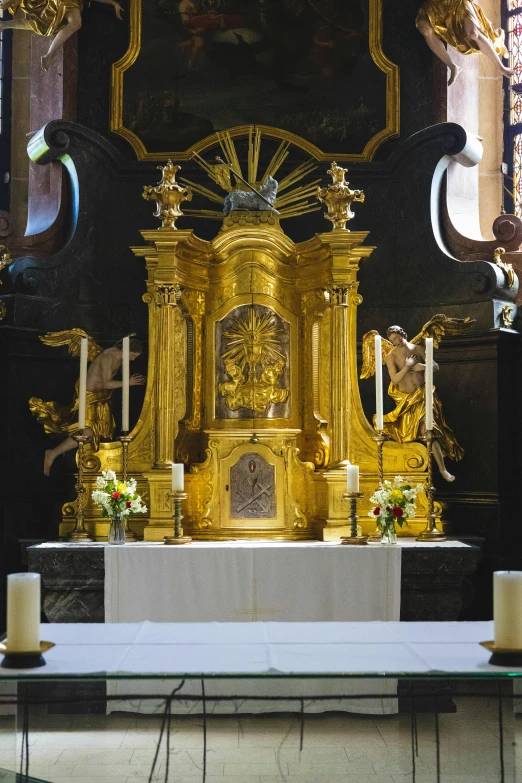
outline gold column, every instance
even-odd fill
[[[330,460],[330,469],[345,467],[349,460],[350,450],[350,382],[349,327],[349,298],[351,286],[346,284],[332,284],[328,289],[332,311],[331,316],[331,362],[330,373],[331,381],[330,385],[331,393]]]
[[[176,364],[176,356],[174,335],[175,331],[175,309],[180,300],[181,292],[179,285],[173,284],[156,285],[157,301],[159,312],[157,322],[156,353],[156,403],[155,426],[155,456],[154,469],[168,469],[174,460],[174,434],[177,428],[176,415],[175,384],[174,368]]]

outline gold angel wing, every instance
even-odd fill
[[[448,317],[443,314],[437,314],[427,323],[423,327],[420,333],[411,340],[412,343],[417,344],[423,343],[427,337],[432,337],[434,342],[434,348],[438,348],[441,341],[444,336],[455,335],[460,334],[468,330],[476,321],[468,317],[461,319]]]
[[[363,366],[362,366],[360,378],[365,379],[372,377],[375,373],[375,336],[379,334],[376,330],[371,330],[363,336],[362,341]],[[384,363],[389,352],[393,349],[393,345],[386,338],[382,338],[382,362]]]
[[[46,345],[53,347],[68,345],[70,355],[77,357],[80,356],[81,338],[87,338],[89,342],[88,345],[88,358],[91,362],[104,350],[95,342],[96,341],[80,328],[72,328],[74,329],[57,332],[49,332],[45,335],[40,337],[40,340]]]

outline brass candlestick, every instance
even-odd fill
[[[78,443],[78,470],[76,487],[77,495],[77,502],[76,523],[74,528],[67,536],[68,541],[81,542],[89,542],[93,540],[84,525],[84,516],[83,512],[84,502],[84,496],[86,492],[83,481],[83,472],[84,468],[83,455],[84,447],[91,439],[91,435],[86,435],[84,430],[79,430],[71,436]]]
[[[122,435],[118,439],[122,445],[122,480],[126,484],[128,476],[128,454],[129,446],[132,441],[132,439],[125,430]],[[129,528],[128,517],[124,517],[125,540],[128,542],[138,542],[138,536]]]
[[[343,498],[349,500],[350,504],[350,514],[348,518],[351,528],[350,536],[346,537],[341,537],[341,542],[344,544],[357,545],[366,545],[368,542],[368,536],[358,535],[357,524],[358,520],[357,511],[357,499],[363,497],[365,493],[357,492],[347,492],[343,494]]]
[[[384,479],[383,460],[383,448],[386,441],[392,439],[382,430],[377,430],[375,435],[371,438],[377,443],[378,451],[378,467],[379,487],[382,487]],[[382,530],[377,526],[375,530],[369,537],[369,541],[374,542],[381,542],[382,538]]]
[[[448,540],[443,532],[439,531],[436,526],[436,516],[434,512],[434,495],[435,491],[432,474],[433,470],[433,442],[436,438],[432,430],[428,430],[421,440],[425,440],[428,454],[428,470],[426,491],[428,502],[428,510],[426,527],[415,540],[429,542],[442,542]]]
[[[164,543],[168,545],[178,545],[190,543],[193,540],[189,537],[185,537],[181,535],[181,519],[182,521],[181,509],[182,501],[188,497],[184,491],[171,491],[168,496],[174,500],[174,536],[168,536],[164,537]]]

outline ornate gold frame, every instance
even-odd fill
[[[380,70],[386,74],[386,127],[382,129],[368,141],[362,153],[324,153],[316,146],[298,135],[269,126],[260,125],[256,127],[266,136],[285,140],[299,147],[320,162],[329,162],[333,159],[343,162],[371,161],[377,150],[385,140],[399,136],[400,127],[400,89],[399,66],[391,62],[386,56],[382,48],[383,31],[382,14],[382,0],[369,0],[369,48],[372,59]],[[129,47],[123,57],[112,66],[111,91],[110,131],[123,137],[133,147],[138,160],[163,161],[168,158],[179,160],[190,160],[195,153],[199,153],[219,143],[217,133],[210,135],[184,151],[170,151],[149,153],[137,135],[123,125],[124,73],[134,64],[141,50],[141,14],[142,0],[130,0],[130,34]],[[247,136],[252,126],[242,125],[228,130],[232,138]]]

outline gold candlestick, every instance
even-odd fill
[[[434,495],[435,491],[432,474],[433,468],[433,442],[436,438],[432,430],[428,430],[422,438],[426,443],[428,455],[428,470],[426,491],[428,502],[428,510],[426,528],[417,536],[416,540],[428,542],[442,542],[448,540],[443,532],[439,531],[436,526],[436,516],[434,512]]]
[[[127,482],[128,474],[128,452],[129,446],[132,441],[132,437],[128,436],[128,432],[124,432],[118,439],[122,445],[122,479],[125,484]],[[125,540],[128,542],[138,542],[138,536],[129,528],[128,517],[124,517]]]
[[[174,500],[174,536],[168,536],[164,537],[164,543],[168,545],[178,545],[190,543],[193,540],[189,537],[185,537],[181,535],[181,519],[182,521],[181,509],[182,501],[188,497],[184,491],[171,491],[168,496]]]
[[[368,542],[368,536],[358,535],[357,522],[358,522],[357,509],[357,499],[363,497],[365,493],[357,492],[347,492],[343,494],[343,498],[349,500],[350,504],[350,514],[348,518],[351,528],[350,536],[346,537],[341,537],[342,544],[357,545],[366,545]]]
[[[392,439],[382,430],[377,430],[376,433],[372,438],[377,444],[378,450],[378,467],[379,487],[382,487],[384,479],[383,460],[383,448],[386,441]],[[375,531],[369,536],[369,541],[374,542],[381,542],[382,538],[382,531],[377,525]]]
[[[71,436],[78,443],[78,470],[76,486],[77,496],[77,502],[76,523],[74,528],[67,536],[68,541],[81,542],[89,542],[93,540],[84,525],[84,516],[83,512],[84,502],[84,496],[86,492],[83,481],[83,472],[84,468],[83,455],[84,447],[91,439],[91,435],[85,435],[85,430],[79,430]]]

